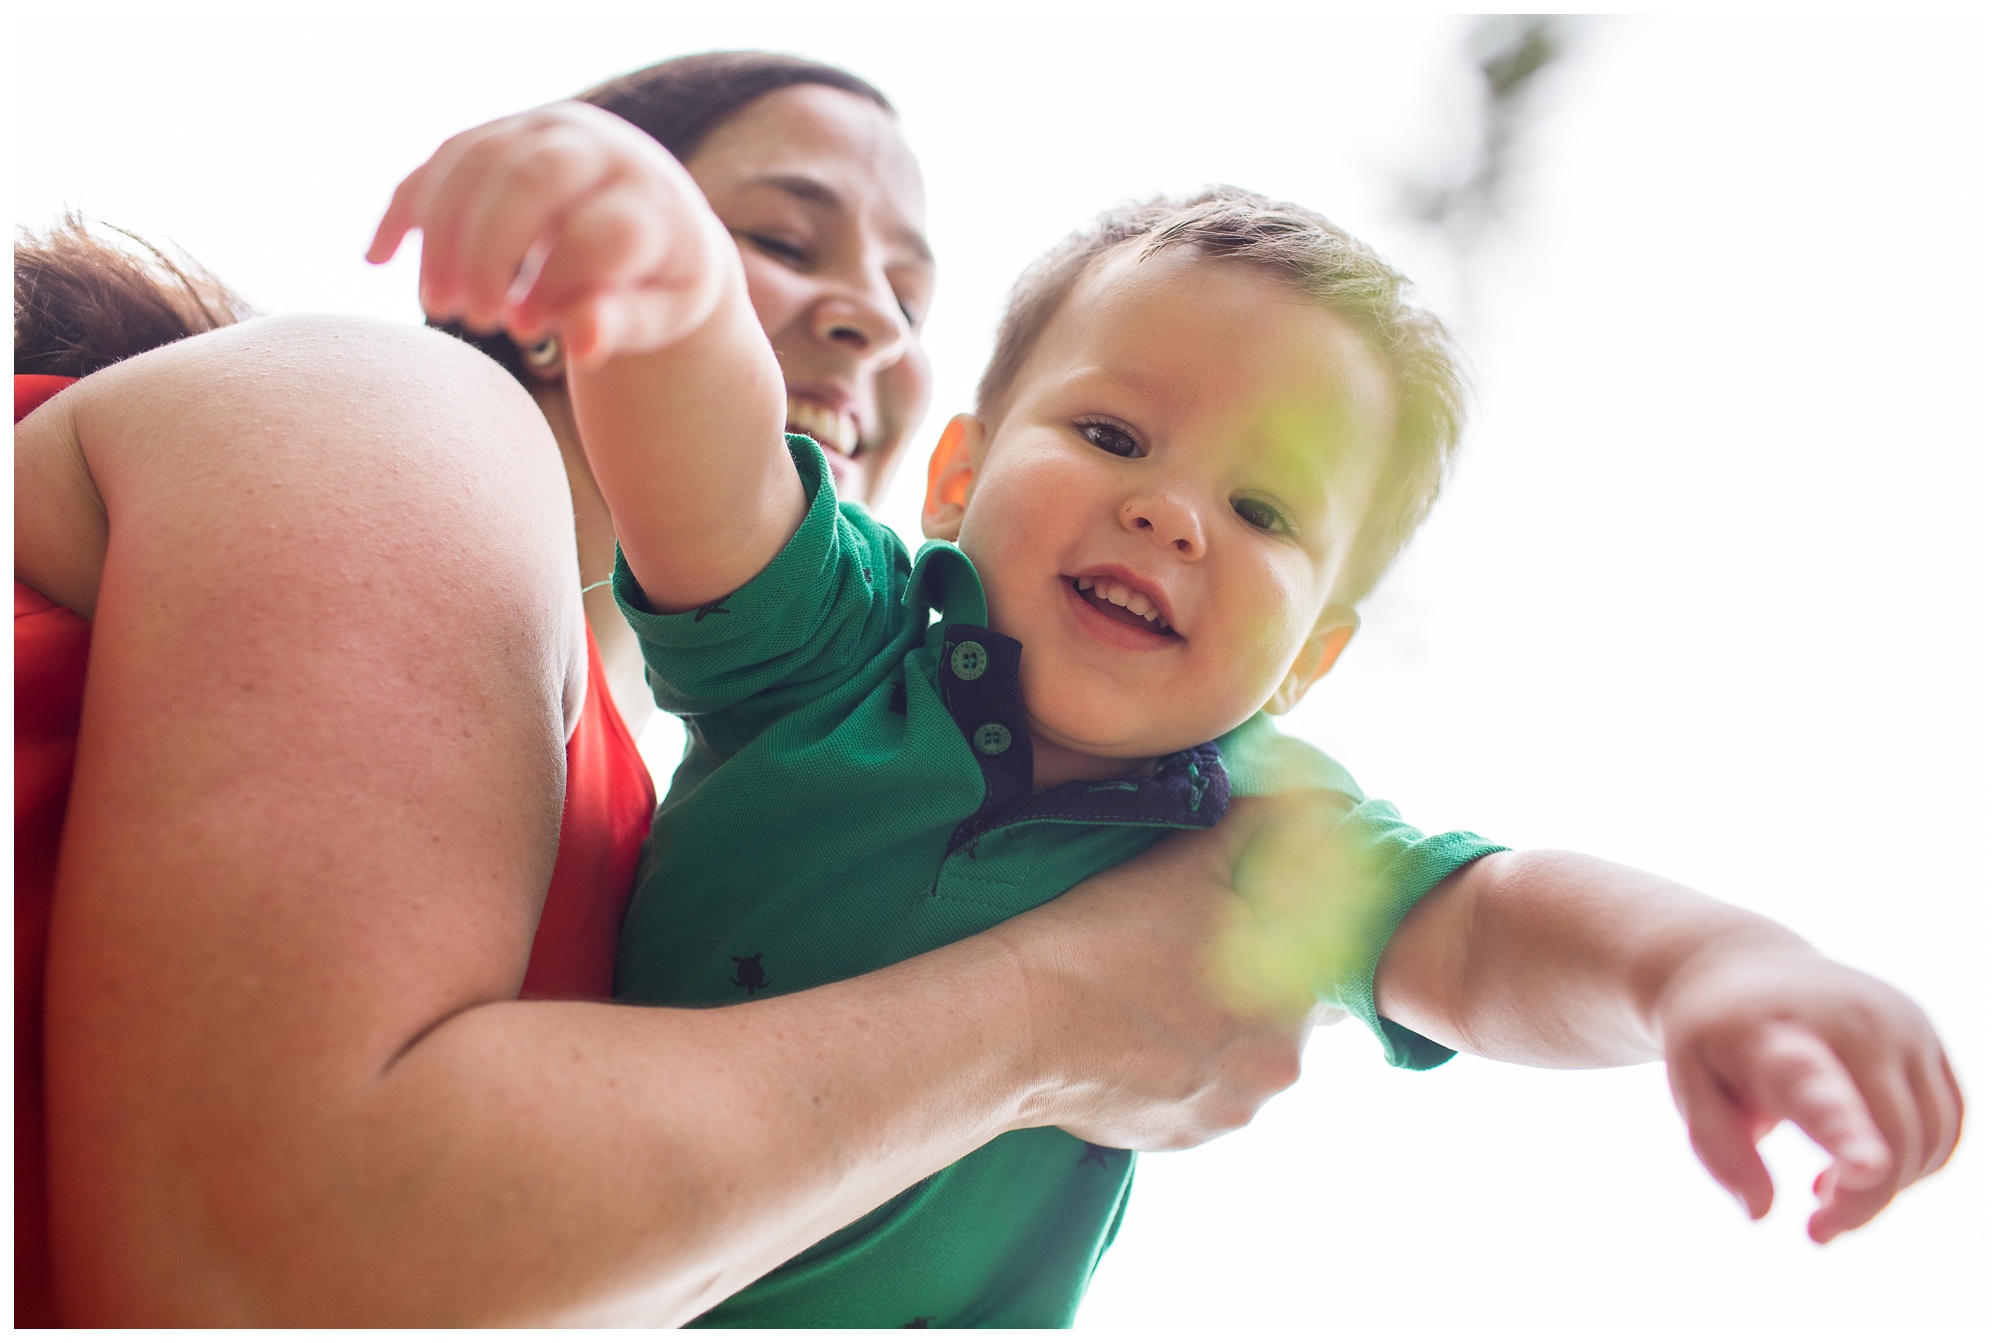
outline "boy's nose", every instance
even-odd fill
[[[1144,534],[1158,544],[1172,547],[1183,559],[1200,559],[1205,552],[1205,539],[1198,515],[1195,510],[1168,494],[1154,494],[1129,500],[1121,507],[1120,520],[1127,529]]]

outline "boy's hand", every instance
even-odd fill
[[[1960,1133],[1962,1101],[1944,1051],[1921,1010],[1895,989],[1800,946],[1720,947],[1693,957],[1662,990],[1657,1011],[1672,1094],[1685,1117],[1695,1152],[1712,1175],[1739,1198],[1752,1218],[1762,1218],[1772,1205],[1772,1182],[1755,1144],[1781,1120],[1791,1120],[1834,1159],[1814,1183],[1819,1206],[1808,1221],[1808,1235],[1821,1244],[1870,1220],[1901,1189],[1943,1166]]]
[[[611,113],[578,102],[562,102],[489,123],[451,138],[398,186],[366,256],[377,265],[390,260],[411,228],[424,232],[420,298],[433,320],[459,319],[475,330],[503,329],[524,347],[556,333],[573,365],[592,370],[614,356],[661,351],[712,316],[740,260],[725,231],[684,169],[653,139]]]
[[[1755,1218],[1770,1211],[1773,1187],[1755,1145],[1778,1122],[1790,1119],[1834,1158],[1815,1186],[1821,1202],[1807,1229],[1821,1244],[1868,1221],[1902,1188],[1943,1165],[1958,1139],[1963,1106],[1942,1048],[1923,1013],[1904,996],[1873,978],[1832,962],[1777,924],[1660,878],[1579,854],[1528,851],[1490,855],[1462,868],[1429,893],[1401,923],[1377,967],[1376,1000],[1384,1016],[1452,1048],[1549,1068],[1615,1066],[1665,1057],[1671,1086],[1700,1160]]]
[[[412,227],[424,231],[420,297],[427,314],[483,330],[502,328],[522,346],[559,334],[577,434],[634,576],[655,611],[691,610],[738,589],[771,561],[804,516],[806,495],[783,438],[786,401],[781,371],[749,298],[739,253],[692,178],[662,146],[628,122],[592,106],[567,101],[502,119],[452,138],[398,187],[367,255],[378,264],[392,257]]]

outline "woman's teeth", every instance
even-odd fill
[[[822,447],[836,451],[846,457],[854,456],[859,440],[858,426],[852,416],[811,401],[788,397],[786,427],[789,432],[802,433],[813,437]]]
[[[1079,578],[1074,581],[1078,592],[1089,592],[1101,599],[1126,609],[1163,629],[1169,629],[1160,612],[1144,594],[1132,591],[1122,584],[1104,579]]]

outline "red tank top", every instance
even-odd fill
[[[43,983],[53,885],[81,715],[91,627],[87,621],[17,581],[15,585],[15,1114],[15,1327],[56,1325],[48,1238],[43,1063]],[[617,937],[653,808],[653,782],[612,700],[594,639],[588,640],[589,686],[582,715],[567,744],[567,779],[555,866],[523,980],[524,998],[602,998],[610,995]],[[74,380],[37,375],[15,375],[15,422]]]

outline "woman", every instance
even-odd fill
[[[1164,851],[994,932],[858,981],[711,1013],[517,1000],[557,847],[565,734],[588,699],[572,534],[546,426],[490,363],[443,339],[369,323],[291,319],[215,330],[89,375],[22,419],[16,435],[17,583],[90,618],[87,680],[76,664],[74,770],[52,863],[45,994],[52,1269],[17,1222],[17,1322],[684,1320],[947,1161],[1018,1124],[1071,1124],[1140,1146],[1183,1145],[1236,1125],[1295,1073],[1301,1030],[1236,1021],[1201,992],[1201,947],[1223,907],[1233,829]],[[34,950],[17,869],[17,953]]]
[[[872,505],[879,501],[928,401],[931,371],[916,337],[934,290],[934,267],[924,235],[922,178],[888,101],[876,88],[846,72],[803,59],[753,52],[724,52],[677,58],[608,82],[580,96],[644,130],[681,160],[739,244],[753,305],[783,367],[788,396],[788,430],[811,434],[824,445],[839,493]],[[589,586],[610,574],[615,538],[610,517],[582,451],[563,383],[563,353],[553,340],[522,350],[507,338],[449,326],[497,359],[531,391],[561,446],[575,504],[580,572]],[[654,711],[636,641],[606,587],[586,592],[585,608],[620,710],[635,735]],[[523,164],[523,189],[532,189],[532,164]]]

